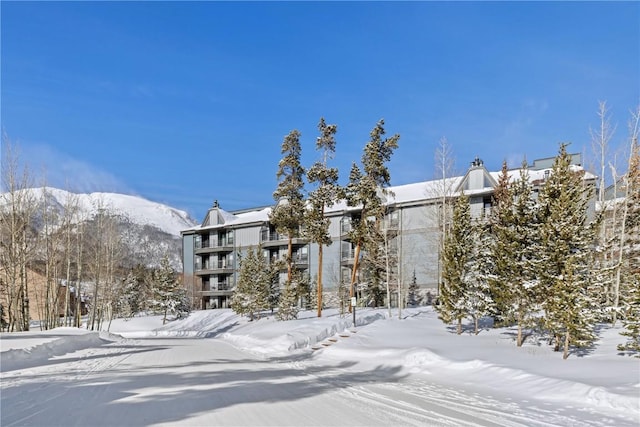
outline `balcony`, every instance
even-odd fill
[[[226,241],[221,241],[217,242],[211,241],[196,241],[194,244],[195,253],[198,254],[204,253],[225,252],[232,252],[234,249],[233,240],[228,240]]]
[[[232,274],[234,271],[233,265],[225,260],[220,260],[217,262],[207,262],[202,265],[196,263],[194,270],[195,270],[196,275],[201,275],[224,274]]]
[[[355,251],[354,249],[351,249],[347,250],[342,250],[341,253],[341,265],[343,266],[352,265],[354,264],[355,256]]]
[[[278,246],[283,246],[288,244],[288,236],[282,235],[276,231],[268,230],[261,230],[260,235],[260,242],[263,248]],[[298,246],[307,244],[307,242],[304,238],[296,237],[292,239],[292,245]]]
[[[225,290],[219,289],[221,290],[214,290],[200,291],[200,295],[203,296],[229,296],[233,294],[233,290]]]
[[[397,230],[399,227],[399,220],[397,216],[395,217],[391,217],[385,218],[383,224],[383,228],[389,231],[393,230]]]
[[[292,258],[293,264],[295,266],[299,268],[307,268],[309,264],[309,259],[308,254],[294,254]]]
[[[230,276],[226,278],[222,278],[220,282],[215,282],[204,281],[202,284],[202,292],[213,292],[232,291],[234,287],[234,280]]]

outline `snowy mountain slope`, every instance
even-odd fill
[[[69,204],[72,200],[76,200],[83,217],[89,218],[100,209],[107,209],[110,213],[123,216],[133,223],[142,226],[148,225],[156,228],[174,237],[180,237],[180,231],[194,227],[196,222],[187,212],[159,203],[136,196],[115,193],[99,192],[84,194],[73,193],[63,190],[49,187],[41,188],[30,189],[35,197],[40,198],[45,191],[48,196],[50,206],[55,206],[60,209]]]

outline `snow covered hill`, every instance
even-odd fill
[[[98,192],[87,194],[72,193],[64,190],[48,187],[31,189],[36,197],[41,197],[44,191],[48,195],[50,204],[61,208],[68,204],[71,200],[75,199],[83,216],[90,217],[100,209],[106,209],[111,213],[123,216],[135,224],[152,226],[174,237],[180,237],[180,231],[195,226],[197,222],[186,212],[160,203],[151,201],[140,197],[116,193]]]
[[[61,224],[66,212],[70,212],[77,208],[77,212],[73,217],[72,222],[90,222],[98,212],[103,211],[116,220],[122,240],[126,247],[125,258],[131,266],[138,264],[155,266],[165,254],[169,254],[171,264],[177,270],[181,270],[181,244],[180,231],[196,226],[196,221],[184,211],[139,197],[115,193],[97,192],[88,194],[76,193],[49,187],[40,187],[23,190],[36,207],[33,225],[38,229],[42,229],[44,225],[43,217],[44,207],[51,214],[53,228]],[[9,193],[0,193],[0,206],[10,203]]]

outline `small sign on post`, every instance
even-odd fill
[[[351,297],[351,306],[354,307],[356,306],[356,297]]]

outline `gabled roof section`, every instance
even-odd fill
[[[202,224],[202,227],[222,225],[234,221],[238,218],[236,216],[220,208],[218,203],[216,200],[213,205],[209,210]]]
[[[469,169],[455,189],[455,193],[463,192],[467,194],[475,193],[494,189],[497,185],[496,181],[484,166],[483,161],[476,156]]]

